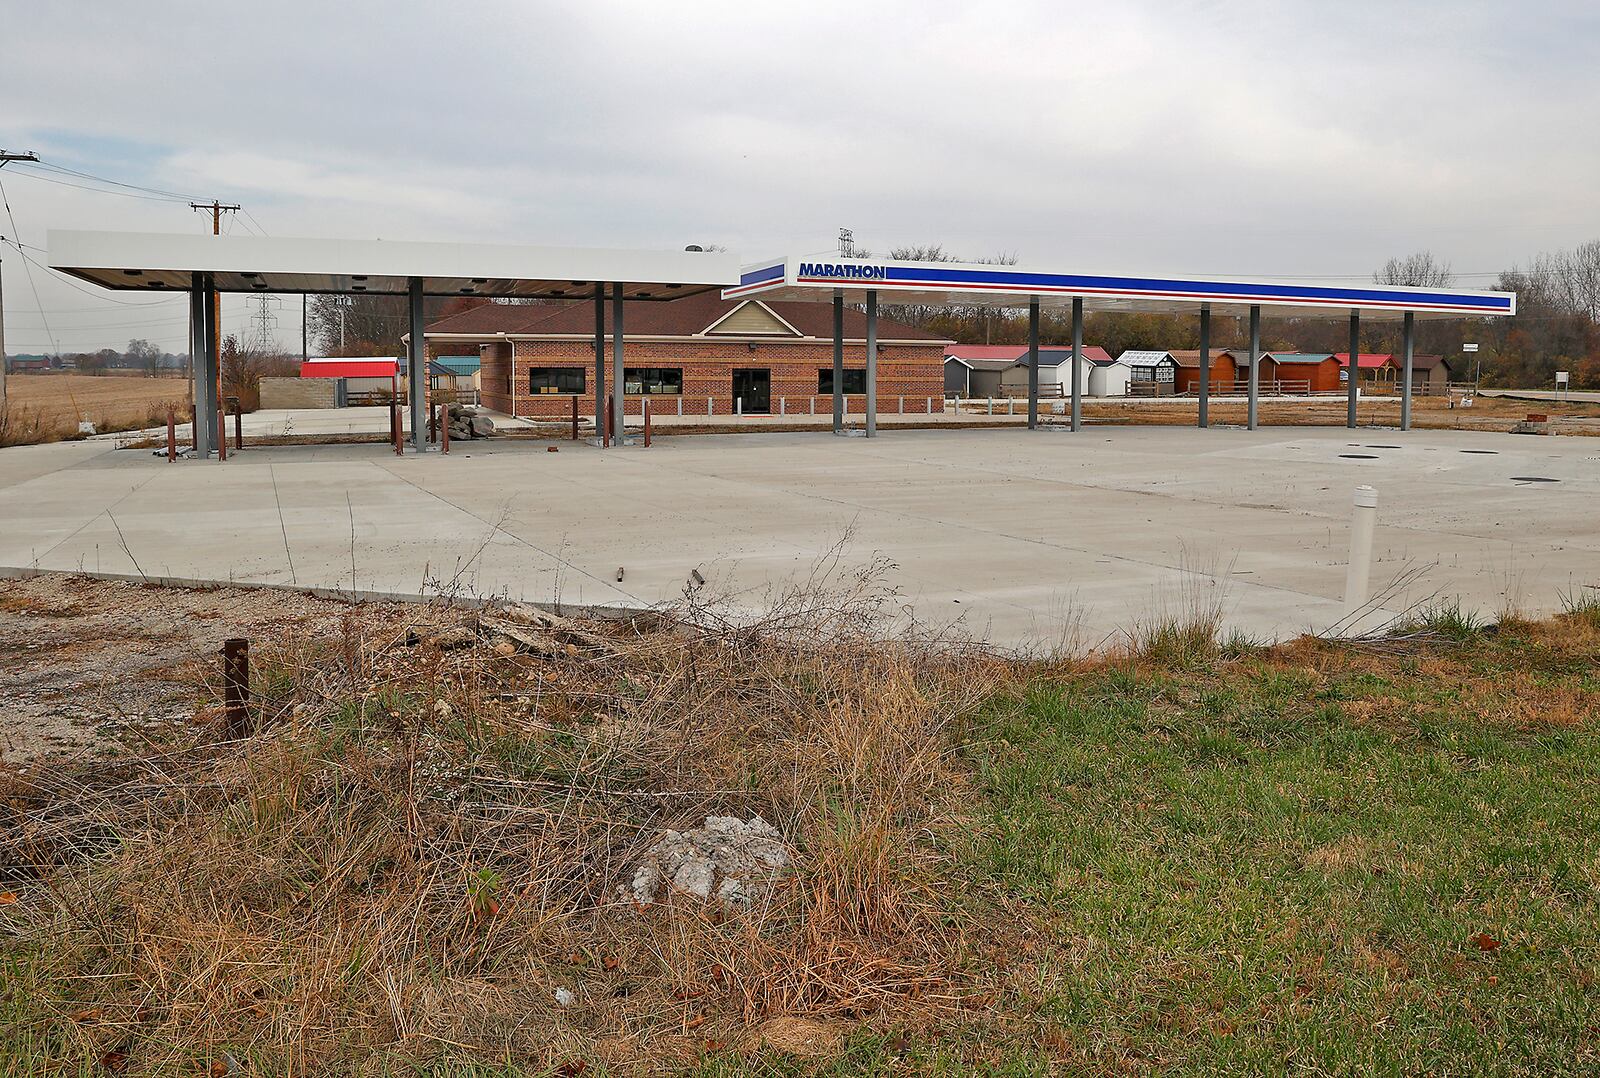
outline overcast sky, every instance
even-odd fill
[[[440,3],[96,4],[0,0],[0,146],[105,178],[242,203],[251,217],[230,227],[273,234],[664,248],[717,242],[746,257],[829,251],[841,225],[879,254],[898,244],[937,242],[969,258],[1010,251],[1025,264],[1068,269],[1318,276],[1366,274],[1391,256],[1429,247],[1475,285],[1537,252],[1600,237],[1600,3],[1376,2],[866,3]],[[50,350],[85,350],[146,336],[173,351],[186,350],[183,304],[76,289],[35,268],[31,286],[15,250],[3,250],[7,351]],[[0,218],[0,232],[41,248],[50,226],[194,232],[210,226],[184,204],[77,191],[13,164],[0,173],[16,223]],[[285,297],[279,328],[284,345],[299,348],[299,300]],[[243,300],[229,300],[225,332],[243,329]]]

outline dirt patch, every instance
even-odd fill
[[[49,757],[134,750],[158,738],[163,728],[192,721],[216,671],[214,656],[226,638],[294,633],[314,637],[338,633],[347,604],[282,591],[239,589],[189,590],[46,574],[32,579],[0,581],[0,764],[25,764]],[[406,625],[418,619],[420,609],[395,605],[371,613]]]

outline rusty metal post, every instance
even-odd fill
[[[175,462],[177,457],[176,446],[176,432],[175,410],[169,406],[167,418],[167,459],[169,463]]]
[[[439,408],[439,417],[438,426],[440,434],[441,453],[449,454],[450,437],[449,430],[450,423],[448,411],[449,403],[440,403]]]
[[[191,446],[195,453],[198,454],[199,442],[198,403],[191,403]]]
[[[217,407],[217,445],[219,462],[227,461],[226,403],[220,398]]]
[[[242,422],[242,403],[236,403],[234,415],[235,423],[235,449],[242,449],[243,445]]]
[[[647,449],[651,444],[652,427],[651,416],[651,410],[649,406],[649,397],[641,397],[641,407],[643,414],[643,444]]]
[[[249,691],[248,640],[241,638],[231,638],[225,641],[222,649],[225,717],[225,731],[229,739],[249,736],[254,732],[249,713]]]
[[[571,420],[572,430],[572,440],[579,441],[579,403],[578,398],[575,394],[571,399],[572,407],[572,416]]]
[[[605,431],[603,444],[609,446],[615,444],[614,439],[614,409],[609,407],[605,411]]]

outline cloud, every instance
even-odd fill
[[[271,233],[653,247],[717,241],[750,256],[826,249],[842,224],[873,249],[930,241],[976,257],[1008,250],[1026,262],[1114,270],[1353,274],[1426,246],[1466,271],[1491,271],[1600,233],[1590,186],[1600,166],[1600,77],[1590,60],[1600,12],[1588,3],[1418,5],[1237,2],[815,4],[803,9],[745,3],[301,4],[238,11],[193,3],[93,7],[0,0],[0,19],[18,42],[0,72],[12,143],[34,141],[54,161],[119,179],[242,202]],[[201,228],[187,207],[90,194],[5,176],[25,242],[43,244],[45,227]],[[64,348],[120,344],[96,323],[130,323],[124,311],[50,281],[38,282]],[[4,260],[10,349],[34,351],[44,342],[17,259]],[[181,328],[161,343],[182,348]],[[286,310],[284,338],[299,335]]]

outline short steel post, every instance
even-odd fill
[[[1368,600],[1372,551],[1375,528],[1377,497],[1375,488],[1363,484],[1354,490],[1350,553],[1345,589],[1344,614],[1347,619],[1366,606]]]
[[[572,440],[577,442],[580,438],[579,429],[579,402],[578,397],[575,393],[571,399],[571,420]]]
[[[223,668],[225,727],[226,736],[231,739],[249,736],[253,731],[248,708],[249,692],[248,639],[230,638],[225,641],[221,651]]]
[[[216,410],[217,430],[218,435],[217,442],[219,463],[226,461],[228,453],[226,423],[226,410],[225,401],[219,397]]]
[[[651,444],[652,434],[651,412],[649,396],[641,398],[641,404],[643,423],[643,445],[648,448]]]
[[[449,403],[440,403],[439,425],[441,452],[445,454],[449,454],[450,442],[450,435],[449,428],[450,422],[448,410]]]
[[[176,440],[176,429],[175,410],[169,406],[167,418],[167,462],[175,462],[177,457]]]
[[[1199,387],[1198,427],[1203,429],[1209,427],[1210,354],[1210,304],[1203,304],[1200,313],[1199,340]]]
[[[235,449],[242,449],[243,445],[242,422],[242,402],[235,406],[234,416],[235,422]]]

